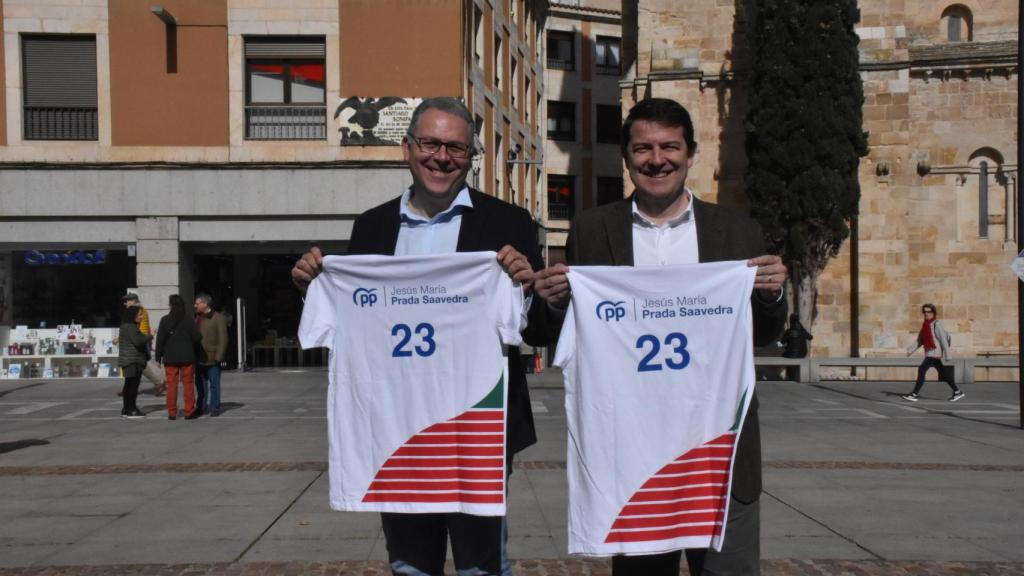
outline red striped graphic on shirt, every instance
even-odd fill
[[[712,537],[719,534],[724,523],[730,464],[737,437],[736,432],[729,432],[699,447],[692,449],[663,467],[643,484],[622,509],[612,526],[605,542],[650,542],[681,537],[702,536]]]
[[[363,502],[384,503],[432,503],[503,504],[505,496],[505,420],[503,378],[488,395],[471,409],[449,420],[431,425],[411,437],[384,462],[364,496]]]

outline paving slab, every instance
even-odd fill
[[[167,421],[163,399],[144,395],[140,403],[150,415],[137,422],[118,418],[117,380],[0,381],[0,532],[0,575],[161,574],[387,574],[386,551],[377,514],[334,513],[327,505],[325,372],[265,372],[224,374],[225,410],[220,417]],[[899,399],[906,382],[759,383],[766,491],[762,500],[763,573],[769,575],[836,574],[963,574],[1024,575],[1024,550],[1018,533],[1024,524],[1024,431],[1020,430],[1017,383],[982,383],[965,388],[969,397],[952,405],[939,386],[925,388],[925,399],[913,405]],[[563,390],[556,371],[529,376],[539,442],[518,455],[509,487],[510,552],[518,575],[609,574],[608,561],[568,557],[566,527],[568,500],[565,472],[566,439]]]

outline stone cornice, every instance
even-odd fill
[[[908,59],[883,61],[861,61],[858,68],[862,71],[891,71],[908,69],[912,72],[921,72],[928,76],[939,73],[982,71],[988,78],[995,70],[1008,75],[1016,72],[1018,61],[1017,43],[1013,41],[997,41],[941,44],[910,47]],[[742,72],[731,71],[723,74],[707,75],[697,68],[673,70],[653,70],[645,77],[621,80],[618,85],[623,89],[647,85],[651,82],[683,80],[698,80],[702,90],[705,85],[730,81]]]
[[[1016,64],[1018,53],[1017,41],[997,41],[995,42],[977,42],[953,43],[913,46],[909,47],[909,58],[911,67],[926,67],[935,66],[976,64],[980,66],[989,65],[995,65]]]

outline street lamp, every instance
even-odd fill
[[[169,26],[173,26],[177,25],[176,19],[174,17],[169,11],[161,6],[157,5],[151,7],[151,11],[162,21]]]
[[[520,143],[516,143],[507,151],[506,169],[511,195],[512,203],[516,204],[515,189],[512,185],[512,172],[514,165],[520,164],[523,165],[543,165],[543,160],[519,160],[518,157],[522,150]]]

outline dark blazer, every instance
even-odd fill
[[[572,223],[567,241],[567,258],[569,265],[633,265],[632,220],[632,197],[581,213]],[[746,259],[765,254],[761,228],[757,222],[737,212],[709,203],[694,199],[694,216],[696,220],[699,257],[700,262]],[[732,495],[746,504],[757,500],[761,491],[761,451],[758,418],[758,401],[755,393],[742,430],[735,463]],[[787,310],[785,298],[776,303],[764,303],[758,295],[753,295],[754,344],[760,346],[774,342],[784,326]]]
[[[155,349],[155,358],[158,362],[174,364],[182,364],[195,363],[197,359],[197,350],[203,350],[200,346],[201,336],[191,315],[185,314],[177,326],[173,326],[170,314],[161,318],[158,328]]]
[[[470,196],[473,206],[463,212],[457,246],[457,252],[498,251],[507,243],[526,256],[536,271],[544,267],[537,240],[536,227],[526,210],[470,188]],[[368,210],[358,217],[354,224],[349,247],[349,254],[366,254],[393,255],[396,247],[400,224],[400,197]],[[536,436],[523,362],[517,347],[508,347],[509,372],[507,452],[512,455],[535,443]],[[542,299],[534,298],[530,311],[529,324],[523,335],[525,342],[535,346],[547,345],[549,336],[546,308]]]

